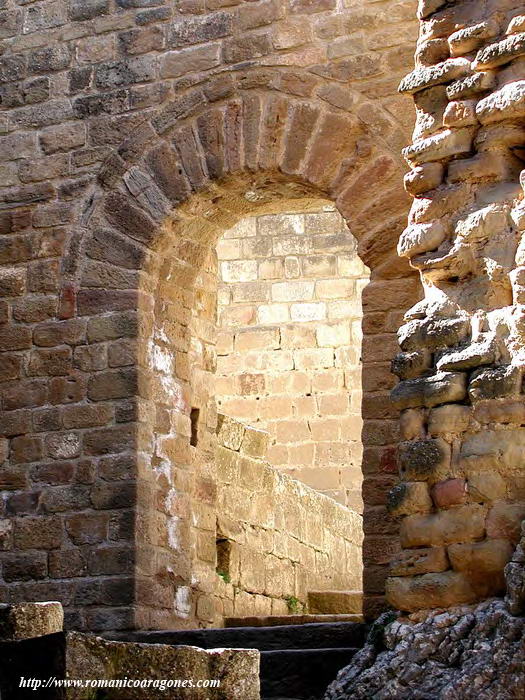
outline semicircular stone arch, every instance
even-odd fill
[[[134,625],[145,628],[203,623],[214,594],[209,565],[202,562],[203,533],[211,533],[214,514],[219,508],[215,484],[216,416],[212,389],[217,280],[213,251],[221,234],[245,216],[293,210],[318,210],[323,203],[334,202],[357,240],[359,255],[370,268],[372,281],[364,291],[364,333],[362,360],[372,371],[364,400],[364,567],[365,606],[371,614],[381,608],[387,560],[398,547],[394,523],[386,521],[385,496],[395,477],[396,416],[384,401],[393,381],[387,365],[396,348],[395,334],[404,311],[419,297],[419,281],[398,259],[394,248],[406,217],[408,199],[402,188],[402,163],[381,137],[352,113],[313,100],[268,90],[246,91],[206,105],[201,87],[169,103],[135,130],[104,164],[85,207],[84,224],[73,233],[63,267],[60,318],[87,318],[88,351],[93,361],[83,378],[89,402],[114,401],[116,412],[105,425],[99,425],[88,440],[87,451],[114,465],[120,453],[126,457],[125,487],[133,491],[134,511],[129,538],[134,567],[131,579]],[[192,446],[192,409],[199,412],[199,447]],[[109,368],[97,370],[96,355],[105,346],[110,355]],[[123,488],[118,484],[102,484],[107,490]]]

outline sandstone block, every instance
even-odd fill
[[[268,432],[262,430],[258,430],[252,427],[246,427],[240,450],[242,453],[252,457],[260,458],[264,458],[270,441],[270,436]]]
[[[497,67],[507,63],[520,56],[525,55],[525,32],[511,35],[501,41],[486,46],[477,53],[473,66],[473,70],[484,70]]]
[[[508,539],[489,539],[482,542],[458,544],[453,544],[447,547],[448,556],[454,570],[463,573],[469,580],[475,591],[483,597],[499,595],[505,591],[504,566],[510,561],[514,547]]]
[[[447,159],[457,155],[471,152],[473,134],[472,130],[468,128],[457,128],[455,129],[446,129],[430,136],[424,139],[417,140],[403,150],[403,155],[410,164],[420,165],[425,163]]]
[[[482,71],[456,81],[447,86],[446,93],[450,101],[467,99],[477,97],[480,93],[484,93],[494,88],[497,84],[495,71]]]
[[[407,192],[415,196],[436,188],[442,183],[444,168],[443,163],[433,162],[419,164],[404,176],[404,187]]]
[[[503,478],[496,472],[486,471],[488,472],[474,472],[469,474],[467,487],[470,499],[477,502],[484,502],[497,501],[504,498],[506,493],[506,487]]]
[[[478,121],[476,115],[476,100],[458,100],[449,103],[443,115],[443,126],[456,128],[461,127],[468,127],[477,125]]]
[[[483,507],[477,504],[469,504],[427,515],[412,515],[407,517],[402,521],[400,531],[401,543],[404,548],[433,546],[437,546],[459,542],[467,542],[479,539],[485,535],[485,511]]]
[[[259,652],[255,650],[222,649],[204,650],[189,646],[175,647],[168,645],[144,644],[108,641],[98,637],[72,632],[67,635],[66,646],[66,667],[68,677],[88,679],[95,677],[110,679],[115,678],[115,668],[119,678],[163,678],[167,671],[171,677],[203,680],[221,677],[220,693],[232,700],[259,700]],[[125,688],[121,694],[118,690],[115,698],[134,700],[151,700],[151,688],[141,687],[132,689]],[[210,697],[210,689],[192,687],[176,691],[182,700],[204,700]]]
[[[431,354],[425,349],[423,350],[398,353],[392,361],[391,366],[392,373],[396,375],[401,379],[413,379],[425,373],[430,368],[431,362]]]
[[[0,641],[16,641],[44,636],[61,632],[63,628],[64,615],[62,605],[58,602],[42,602],[38,603],[24,603],[12,605],[0,605]]]
[[[469,385],[469,395],[472,401],[487,399],[505,398],[511,396],[516,396],[520,389],[521,383],[521,372],[518,367],[506,366],[493,369],[483,369],[474,373]]]
[[[399,329],[398,334],[399,342],[402,350],[417,350],[422,347],[426,347],[430,350],[434,350],[452,346],[459,344],[468,334],[470,329],[470,324],[466,319],[462,318],[443,319],[439,318],[428,317],[423,320],[416,319],[412,320],[405,324]]]
[[[522,401],[509,399],[507,400],[500,400],[496,402],[491,400],[481,400],[474,405],[473,414],[475,420],[483,424],[500,423],[519,425],[525,423],[525,406]]]
[[[476,108],[476,114],[479,121],[483,124],[487,124],[508,119],[519,119],[525,115],[525,80],[519,80],[507,84],[479,101]]]
[[[430,87],[446,83],[463,77],[471,73],[471,62],[464,58],[452,58],[444,61],[436,65],[422,68],[418,68],[404,78],[399,85],[399,92],[411,94],[424,90]]]
[[[447,571],[440,573],[429,573],[411,578],[393,577],[388,578],[386,582],[386,593],[389,603],[396,609],[411,611],[441,607],[450,607],[475,601],[477,597],[475,592],[465,576],[460,573],[451,571]]]
[[[468,427],[470,421],[471,411],[470,407],[454,404],[437,407],[432,409],[429,414],[428,431],[431,436],[442,436],[448,434],[456,434],[465,431]]]
[[[515,544],[520,540],[521,526],[522,522],[525,518],[525,504],[521,503],[508,503],[501,501],[493,504],[488,514],[486,528],[487,526],[487,537],[498,539],[507,539]]]
[[[428,485],[423,482],[403,482],[395,486],[388,494],[388,510],[392,516],[410,515],[416,513],[424,513],[432,511],[432,500],[430,497]]]
[[[506,31],[506,34],[509,35],[523,32],[525,29],[525,14],[514,16],[511,20]]]
[[[425,437],[424,411],[420,409],[406,409],[401,413],[400,420],[400,430],[402,439],[407,441]]]
[[[466,347],[456,351],[446,352],[440,356],[436,363],[437,368],[441,370],[456,371],[466,370],[488,364],[492,364],[495,360],[496,352],[496,348],[493,338],[489,338],[477,342],[473,342]]]
[[[410,258],[418,254],[428,252],[437,248],[447,237],[449,230],[448,223],[441,220],[437,220],[427,224],[414,224],[406,228],[400,236],[397,248],[398,254],[402,257]]]
[[[467,54],[479,48],[486,40],[496,36],[500,33],[499,23],[493,19],[492,20],[480,22],[476,24],[460,29],[449,36],[448,40],[450,49],[451,56],[455,57]]]
[[[390,572],[391,576],[411,576],[428,573],[436,573],[444,571],[449,568],[449,562],[447,556],[445,547],[432,547],[430,548],[404,550],[395,555],[394,559],[390,562]]]
[[[444,403],[462,401],[466,395],[466,376],[462,373],[449,373],[441,372],[429,377],[410,379],[401,382],[391,391],[391,400],[396,407],[400,409],[423,406],[432,407]]]

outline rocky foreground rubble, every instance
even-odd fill
[[[416,613],[407,618],[399,617],[392,619],[395,614],[386,613],[376,622],[363,649],[355,656],[351,665],[343,669],[327,690],[324,700],[384,700],[388,699],[411,700],[490,700],[522,699],[525,695],[525,617],[511,616],[503,600],[493,599],[474,606],[464,606],[424,613]]]

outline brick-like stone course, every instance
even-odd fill
[[[360,291],[368,282],[369,273],[357,255],[355,242],[335,208],[327,204],[320,212],[270,215],[243,220],[221,238],[217,247],[220,275],[216,389],[218,409],[248,423],[269,431],[273,439],[268,455],[271,464],[353,509],[362,510],[361,479],[361,409],[362,397],[360,373],[362,308]],[[246,282],[253,282],[254,293],[246,302],[241,290]]]

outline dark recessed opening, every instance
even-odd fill
[[[217,559],[216,570],[217,574],[223,578],[226,582],[230,582],[230,562],[231,558],[232,542],[226,538],[218,536],[216,540],[216,551]]]
[[[198,442],[198,427],[200,412],[200,408],[192,408],[190,413],[191,427],[191,431],[190,446],[197,446]]]

